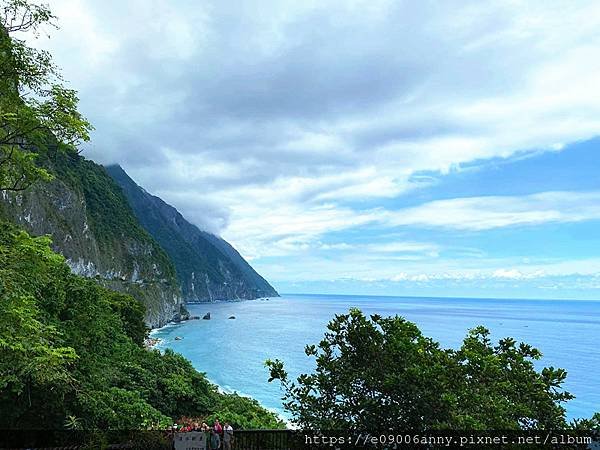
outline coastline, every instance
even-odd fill
[[[282,411],[265,405],[251,395],[234,389],[223,387],[208,376],[206,373],[196,368],[197,372],[202,372],[208,381],[215,386],[220,394],[232,395],[236,395],[254,400],[264,409],[273,413],[282,421],[283,421],[288,429],[296,429],[290,418],[283,415]],[[163,351],[168,344],[168,340],[155,336],[165,329],[177,327],[191,320],[203,320],[201,319],[185,319],[187,320],[172,321],[160,327],[151,328],[144,342],[144,347],[148,350],[152,350]],[[206,302],[190,303],[194,306],[203,305],[208,305],[222,303],[233,303],[259,301],[269,301],[271,297],[262,297],[254,299],[242,299],[220,300]]]
[[[222,301],[190,306],[191,314],[200,315],[208,311],[213,312],[213,321],[191,324],[175,329],[153,330],[152,336],[167,341],[158,343],[155,348],[165,349],[170,348],[190,356],[199,372],[209,370],[212,383],[221,387],[222,392],[234,392],[239,389],[273,409],[280,411],[279,416],[289,414],[282,407],[278,387],[264,382],[266,373],[262,362],[267,358],[283,354],[292,374],[308,373],[314,369],[313,361],[304,356],[302,343],[318,342],[329,318],[356,306],[368,314],[376,313],[388,316],[400,315],[417,324],[423,333],[448,348],[458,348],[464,340],[466,331],[480,323],[491,329],[497,339],[510,336],[544,350],[544,358],[537,365],[564,367],[569,373],[565,389],[578,397],[565,405],[568,418],[588,417],[593,413],[590,404],[598,404],[600,397],[594,387],[594,369],[598,368],[597,349],[593,333],[585,333],[597,329],[600,302],[557,302],[549,300],[519,301],[508,299],[489,300],[376,296],[306,295],[291,294],[263,302]],[[229,347],[228,358],[223,358],[210,349],[218,345]],[[569,327],[557,327],[554,333],[547,334],[548,327],[553,327],[558,323],[568,323]],[[573,349],[567,344],[577,337],[578,347]],[[236,321],[220,320],[230,315],[236,316]],[[174,341],[176,335],[183,336],[183,341]],[[277,330],[286,330],[283,336]],[[170,322],[167,327],[178,325]]]
[[[170,328],[178,325],[182,323],[181,321],[172,321],[160,327],[150,328],[148,335],[144,340],[144,347],[149,350],[157,349],[157,346],[163,343],[163,339],[156,337],[157,333],[166,328]]]
[[[199,316],[192,318],[188,318],[181,320],[172,320],[160,327],[149,327],[148,337],[144,340],[144,346],[151,349],[155,347],[163,340],[153,336],[162,329],[173,327],[192,320],[200,320]],[[269,301],[271,297],[278,298],[282,296],[278,295],[276,296],[264,297],[260,297],[253,299],[244,299],[240,298],[223,300],[218,300],[202,302],[187,302],[183,305],[191,305],[195,306],[200,305],[207,305],[223,303],[233,303],[257,301]]]

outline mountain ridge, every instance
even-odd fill
[[[236,249],[223,239],[192,224],[175,208],[160,198],[151,194],[139,185],[118,165],[108,165],[105,170],[121,188],[140,224],[161,246],[173,261],[184,300],[189,301],[209,302],[218,300],[249,299],[279,295],[275,289],[245,261]]]
[[[121,190],[101,166],[80,156],[69,156],[58,153],[41,159],[39,163],[53,174],[54,178],[51,182],[39,182],[25,191],[17,193],[2,192],[0,196],[0,216],[24,228],[33,235],[51,235],[53,250],[62,254],[73,273],[95,279],[108,288],[130,294],[143,303],[146,309],[145,321],[149,327],[158,327],[179,318],[184,311],[174,266],[162,248],[139,223]]]

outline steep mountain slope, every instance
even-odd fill
[[[135,214],[142,225],[156,240],[167,253],[175,265],[183,296],[186,301],[208,301],[226,299],[252,299],[261,297],[278,295],[274,288],[252,268],[234,248],[224,240],[214,235],[201,230],[191,224],[174,208],[159,198],[148,193],[134,182],[120,166],[113,165],[105,169],[122,188]]]
[[[64,255],[74,273],[98,279],[102,284],[113,289],[132,294],[146,305],[146,323],[153,327],[162,325],[179,316],[182,301],[173,265],[163,250],[138,222],[121,190],[107,174],[103,167],[81,157],[71,157],[60,154],[46,160],[44,164],[55,176],[55,180],[48,183],[39,183],[26,191],[16,194],[0,193],[0,215],[21,226],[34,235],[48,234],[52,237],[54,250]]]

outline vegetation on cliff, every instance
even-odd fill
[[[117,186],[106,172],[103,167],[80,156],[69,156],[57,154],[47,164],[50,172],[75,190],[82,193],[85,201],[87,214],[90,220],[89,226],[100,245],[113,247],[121,243],[124,236],[143,245],[148,245],[151,249],[154,261],[164,269],[163,278],[176,284],[175,270],[167,255],[151,236],[144,229],[139,223],[121,189]]]
[[[105,168],[109,174],[122,189],[140,223],[166,251],[175,266],[184,299],[191,301],[203,301],[233,299],[238,298],[251,299],[278,295],[274,288],[252,268],[230,244],[215,235],[199,229],[184,218],[176,209],[157,197],[150,194],[136,184],[120,166],[114,165]]]
[[[207,417],[215,414],[239,427],[280,427],[282,422],[254,401],[234,395],[223,395],[183,357],[170,351],[163,353],[146,350],[142,344],[147,332],[144,322],[145,307],[135,297],[108,289],[95,280],[73,274],[64,257],[51,249],[51,237],[32,237],[25,231],[5,221],[0,221],[0,386],[0,429],[140,429],[165,427],[181,416]],[[90,227],[94,230],[100,246],[123,240],[125,232],[137,234],[137,242],[155,247],[169,269],[161,273],[162,278],[174,279],[174,272],[166,257],[146,232],[137,224],[120,191],[102,169],[77,155],[77,144],[88,139],[91,127],[78,111],[76,92],[64,88],[48,53],[35,50],[13,35],[20,32],[36,32],[53,20],[48,8],[20,0],[0,1],[0,189],[3,198],[16,191],[27,193],[37,181],[55,179],[53,186],[70,186],[71,190],[58,190],[56,200],[59,207],[68,207],[61,195],[81,192],[85,201],[77,206],[89,208]],[[58,217],[65,212],[47,205]]]
[[[0,201],[0,217],[18,224],[34,235],[50,234],[53,238],[53,249],[67,258],[70,266],[76,273],[96,278],[106,286],[134,295],[147,306],[146,320],[150,326],[160,326],[177,317],[180,311],[181,295],[173,264],[161,247],[144,229],[137,220],[121,190],[108,175],[103,167],[76,154],[51,150],[37,156],[36,163],[52,176],[52,180],[34,185],[22,192],[5,192]]]
[[[46,237],[35,238],[7,223],[0,223],[0,314],[3,318],[0,325],[0,428],[89,428],[135,429],[167,426],[181,416],[207,416],[216,415],[241,427],[277,427],[281,425],[275,416],[260,407],[256,402],[239,396],[222,394],[183,357],[171,351],[147,351],[142,344],[146,331],[143,321],[144,307],[133,297],[104,288],[92,280],[72,274],[63,257],[53,252]]]

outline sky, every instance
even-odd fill
[[[600,82],[600,1],[322,1],[50,0],[61,28],[37,39],[35,45],[51,50],[69,85],[79,91],[82,111],[97,128],[83,154],[100,163],[119,163],[141,186],[174,206],[191,222],[228,240],[281,292],[486,297],[600,299]]]

